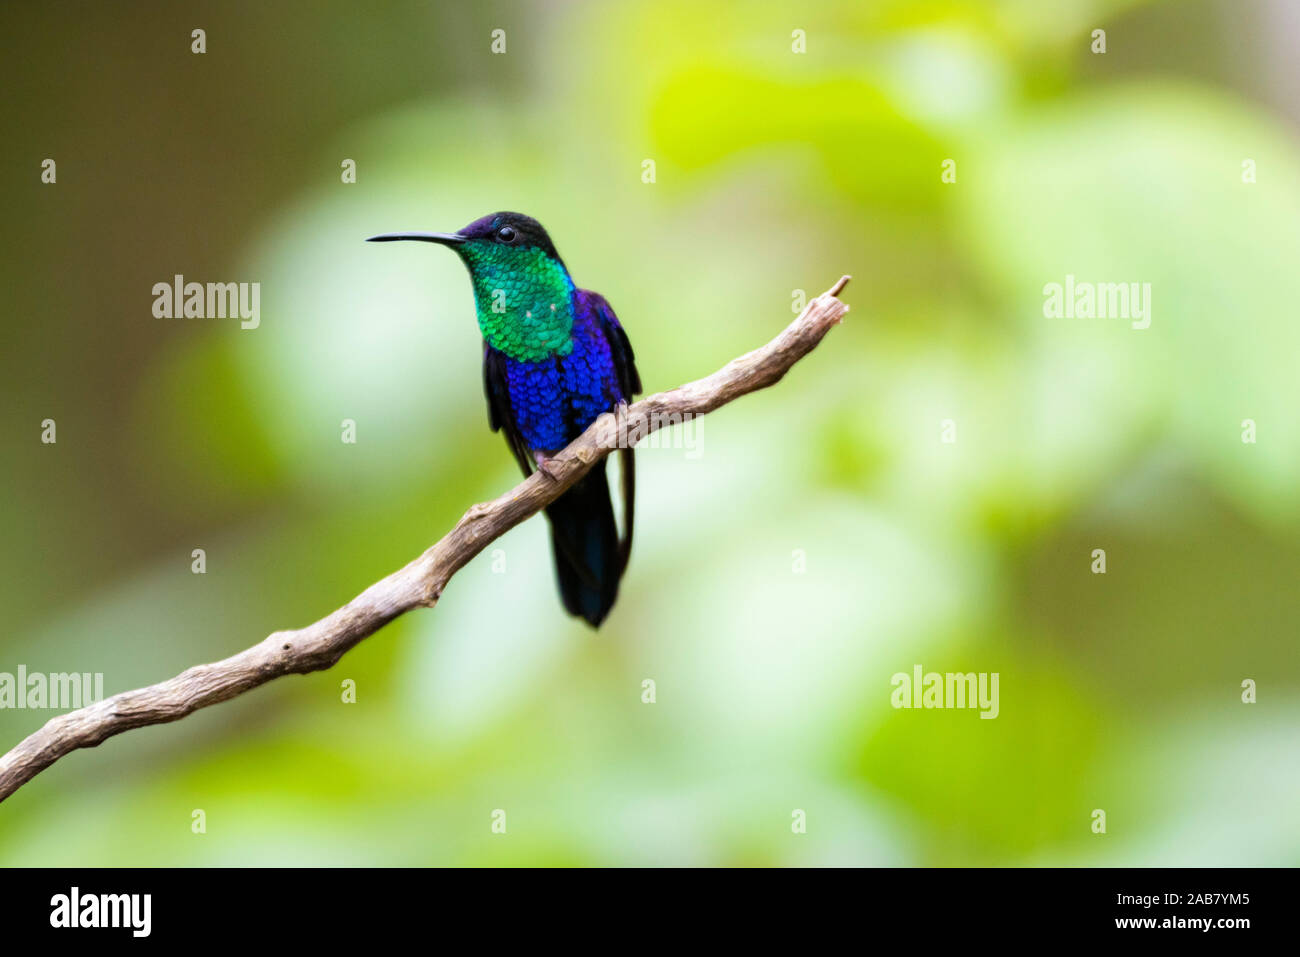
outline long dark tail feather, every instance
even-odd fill
[[[624,506],[623,514],[624,530],[620,545],[622,567],[624,571],[629,561],[632,543],[634,519],[635,481],[635,470],[634,449],[624,447],[620,452],[621,478]]]
[[[602,462],[545,510],[550,522],[558,586],[566,611],[581,618],[597,628],[611,609],[617,596],[620,577],[625,566],[624,550],[620,544],[605,468]]]

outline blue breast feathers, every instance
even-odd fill
[[[600,317],[580,301],[572,332],[574,343],[570,354],[532,363],[506,359],[506,378],[509,399],[517,427],[525,443],[532,449],[550,453],[560,450],[576,437],[601,414],[616,407],[624,398],[619,387],[610,345],[604,333]]]

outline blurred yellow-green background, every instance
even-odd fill
[[[400,228],[453,229],[493,209],[521,209],[545,222],[578,282],[608,295],[630,333],[650,392],[702,375],[773,336],[790,319],[797,289],[814,296],[848,272],[849,319],[776,388],[738,401],[699,423],[697,447],[641,450],[636,548],[617,608],[598,634],[561,614],[542,520],[519,526],[457,576],[436,609],[402,617],[322,674],[284,679],[178,723],[134,731],[58,762],[0,806],[0,864],[1286,865],[1300,863],[1300,588],[1300,270],[1300,8],[1283,0],[1236,2],[646,2],[6,4],[0,16],[5,325],[0,670],[103,672],[107,694],[151,683],[320,617],[436,540],[470,503],[499,494],[518,479],[503,441],[487,429],[469,284],[456,257],[433,246],[364,246],[363,236]],[[180,272],[189,280],[261,282],[261,324],[154,318],[151,287]],[[999,673],[1000,714],[891,708],[892,674],[925,670]],[[1066,279],[1151,283],[1151,324],[1044,317],[1044,285]],[[0,750],[38,728],[53,712],[0,709]],[[192,549],[206,549],[207,573],[191,574]],[[57,444],[40,442],[43,419],[57,421]],[[57,160],[57,183],[41,183],[43,159]],[[357,422],[357,443],[340,441],[341,420]]]

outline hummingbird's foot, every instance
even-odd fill
[[[551,463],[552,459],[540,451],[534,451],[533,454],[537,469],[553,481],[558,481],[559,477]]]

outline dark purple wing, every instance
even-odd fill
[[[490,427],[493,431],[502,431],[509,447],[526,478],[532,473],[532,461],[525,443],[518,427],[510,401],[506,372],[507,357],[484,341],[483,374],[484,390],[487,401]]]
[[[641,382],[635,364],[635,357],[631,344],[614,311],[606,299],[600,294],[584,289],[582,293],[586,298],[588,303],[600,321],[602,330],[609,345],[619,386],[623,401],[630,403],[635,395],[642,391]]]
[[[584,289],[582,293],[599,319],[601,327],[610,348],[617,382],[623,401],[630,404],[635,395],[643,391],[631,344],[612,307],[601,294]],[[625,569],[630,557],[633,534],[635,498],[635,464],[632,447],[620,448],[621,480],[623,503],[624,533],[619,545],[622,565]]]

